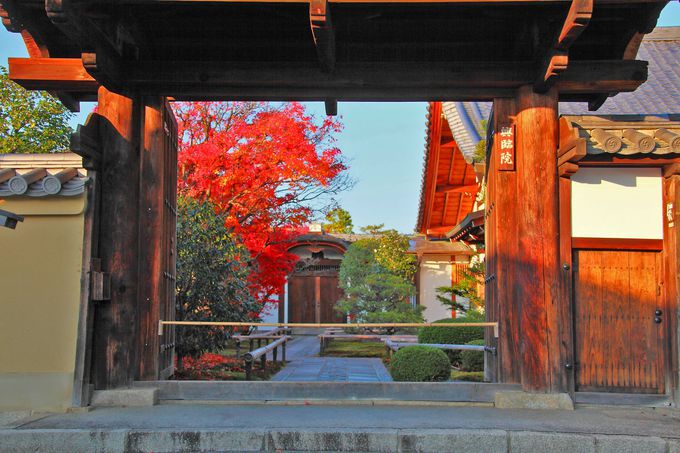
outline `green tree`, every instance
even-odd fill
[[[479,297],[477,289],[479,282],[484,280],[485,268],[484,263],[480,260],[475,260],[471,266],[463,272],[462,277],[455,285],[438,287],[435,289],[437,293],[436,298],[444,305],[453,310],[458,310],[464,312],[470,310],[479,311],[484,308],[484,299]],[[469,308],[456,301],[456,296],[463,297],[469,300],[470,303]]]
[[[353,233],[353,225],[351,216],[349,212],[339,207],[337,207],[327,212],[325,218],[327,222],[323,226],[325,231],[330,233],[349,234]]]
[[[250,292],[247,283],[248,269],[246,264],[249,260],[248,252],[244,247],[238,244],[226,228],[224,215],[216,214],[214,209],[209,203],[202,203],[181,194],[178,198],[177,248],[176,318],[181,321],[252,321],[255,313],[259,312],[260,307]],[[176,348],[178,368],[182,369],[182,359],[187,356],[197,357],[206,352],[217,352],[225,347],[233,329],[220,327],[210,328],[202,326],[177,327],[176,333],[177,337]]]
[[[363,233],[368,234],[375,234],[373,235],[382,234],[384,231],[384,223],[380,223],[382,224],[369,225],[363,226],[365,227],[360,227],[360,229]]]
[[[47,93],[43,92],[26,90],[9,79],[6,69],[0,66],[0,154],[15,153],[50,153],[67,151],[69,147],[69,140],[72,130],[68,123],[73,115],[56,99]]]
[[[337,302],[335,307],[337,311],[349,315],[354,322],[422,322],[422,307],[413,307],[410,302],[410,297],[416,293],[413,279],[416,264],[414,256],[405,254],[408,248],[408,239],[393,231],[389,231],[380,237],[360,239],[350,246],[344,256],[339,273],[339,285],[344,291],[344,298]]]
[[[485,137],[476,144],[473,156],[473,163],[481,163],[486,161],[486,150],[487,142]],[[482,134],[486,137],[486,133],[488,125],[487,120],[482,120],[481,123]]]

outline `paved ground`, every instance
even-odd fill
[[[474,407],[390,406],[314,406],[191,404],[170,404],[143,408],[100,408],[88,413],[51,415],[7,429],[0,429],[0,452],[61,452],[98,451],[102,452],[181,451],[303,451],[410,452],[563,453],[675,453],[680,452],[680,413],[662,409],[585,408],[574,411],[508,410]]]
[[[287,358],[289,362],[284,369],[272,377],[271,381],[306,382],[320,381],[329,382],[388,382],[392,381],[391,377],[380,359],[374,358],[352,358],[318,357],[319,351],[319,339],[313,335],[306,336],[296,336],[287,345]]]

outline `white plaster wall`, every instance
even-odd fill
[[[420,271],[420,304],[425,307],[424,313],[425,321],[430,322],[451,317],[451,310],[439,302],[436,298],[436,288],[442,286],[451,286],[451,278],[452,266],[448,259],[442,260],[435,256],[424,256],[421,262]]]
[[[572,177],[572,237],[610,238],[663,239],[662,183],[661,168],[581,168]]]

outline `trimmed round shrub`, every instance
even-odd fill
[[[437,327],[433,326],[421,328],[418,334],[418,342],[426,344],[466,344],[471,341],[484,339],[484,327],[458,327],[454,328],[448,327]],[[464,316],[456,318],[446,318],[434,322],[436,323],[453,323],[484,322],[484,314],[474,311],[470,311]],[[448,350],[447,354],[452,363],[456,364],[460,362],[460,351]]]
[[[460,352],[461,360],[461,369],[464,371],[484,371],[484,352],[480,351],[468,350],[464,350]],[[486,341],[482,340],[475,340],[467,343],[469,345],[484,345]]]
[[[395,381],[418,382],[436,382],[449,380],[451,369],[451,364],[446,354],[442,351],[436,348],[424,346],[408,346],[397,351],[391,359],[390,374]]]

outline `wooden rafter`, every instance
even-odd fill
[[[467,185],[463,184],[459,185],[452,185],[446,184],[448,185],[438,185],[436,191],[439,194],[454,193],[477,192],[477,184]],[[465,168],[467,169],[467,165]]]
[[[548,53],[539,72],[539,78],[535,84],[535,91],[544,93],[548,91],[555,83],[562,73],[566,71],[569,64],[569,49],[587,26],[592,16],[594,0],[572,0],[571,5],[563,26],[552,47]]]

